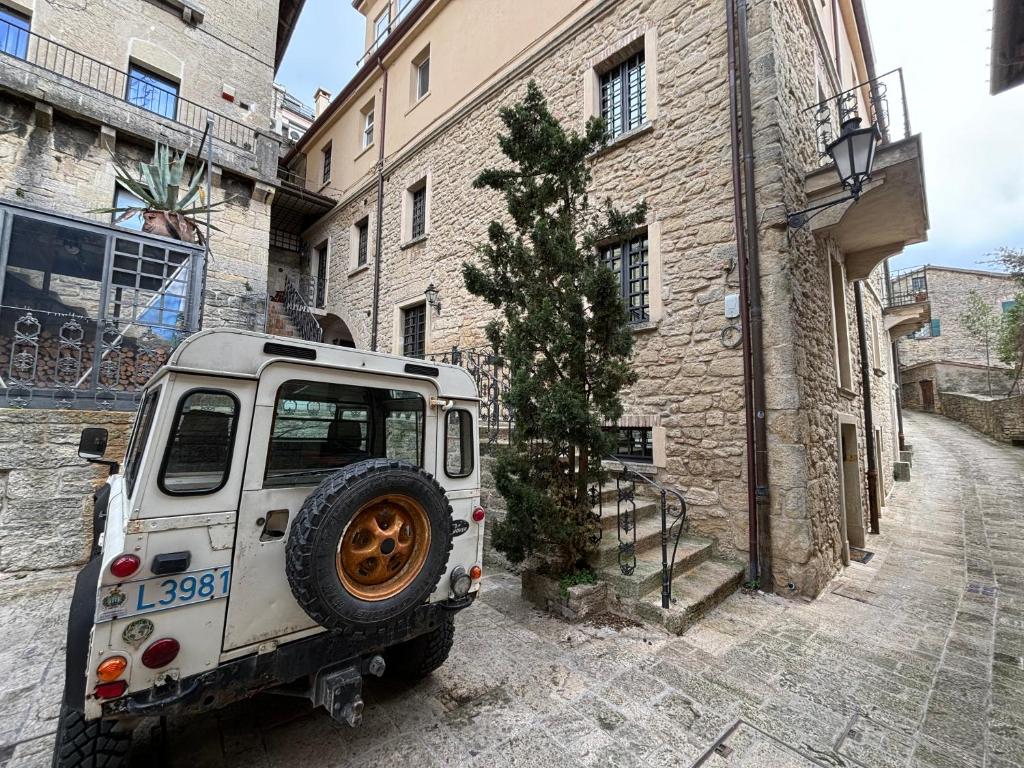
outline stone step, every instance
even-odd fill
[[[661,524],[660,515],[656,514],[657,505],[651,505],[654,510],[647,510],[639,517],[636,529],[636,553],[642,553],[652,549],[657,549],[660,557]],[[606,518],[602,518],[602,538],[596,551],[589,556],[588,563],[594,568],[598,568],[608,565],[616,564],[618,560],[619,539],[615,525],[615,515],[611,514],[611,522],[606,526]],[[634,534],[623,531],[621,535],[624,541],[632,541]]]
[[[596,568],[599,580],[607,581],[620,598],[637,598],[655,590],[660,594],[662,579],[662,565],[660,544],[637,553],[635,570],[630,575],[623,574],[617,560],[617,550],[610,563]],[[684,537],[679,540],[673,570],[676,575],[694,568],[713,557],[714,551],[713,540],[690,537]]]
[[[637,615],[646,620],[662,624],[667,630],[675,634],[681,634],[736,590],[742,582],[745,570],[743,565],[719,558],[705,560],[696,567],[674,576],[672,584],[672,603],[668,609],[662,609],[660,588],[644,595],[633,604]]]
[[[635,510],[630,510],[635,522],[638,526],[653,518],[657,518],[660,529],[660,517],[658,504],[652,501],[637,498]],[[595,513],[601,512],[601,527],[606,536],[609,531],[613,534],[618,526],[618,518],[615,501],[605,502],[602,509],[596,506],[591,509]]]

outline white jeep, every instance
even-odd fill
[[[304,695],[340,721],[358,725],[362,711],[361,684],[363,675],[424,676],[444,663],[453,642],[454,614],[474,602],[481,573],[484,510],[479,506],[478,394],[471,376],[459,367],[245,332],[219,330],[199,333],[185,340],[146,386],[123,463],[104,460],[106,430],[86,428],[78,451],[83,458],[111,466],[111,476],[95,495],[95,545],[92,559],[79,574],[69,617],[65,692],[54,755],[54,766],[117,765],[129,749],[132,724],[145,716],[205,712],[269,688]]]

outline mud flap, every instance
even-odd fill
[[[95,612],[96,591],[103,559],[97,554],[80,571],[77,577],[68,619],[66,642],[64,704],[74,712],[84,713],[86,678],[86,668],[88,659],[90,638]]]

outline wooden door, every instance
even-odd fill
[[[925,411],[933,412],[935,408],[934,388],[934,384],[932,380],[925,380],[920,382],[922,401],[922,406]]]

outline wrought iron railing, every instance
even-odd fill
[[[306,341],[318,342],[322,340],[323,330],[319,322],[297,286],[286,275],[285,282],[285,298],[284,305],[286,313],[297,333]]]
[[[680,539],[687,526],[687,507],[683,493],[675,487],[660,483],[634,470],[617,458],[609,456],[605,459],[618,467],[614,471],[616,490],[616,524],[618,541],[617,558],[622,575],[631,576],[636,568],[637,526],[636,511],[637,507],[638,485],[658,504],[661,527],[660,543],[661,549],[662,571],[661,604],[664,609],[670,608],[672,598],[672,583],[674,576],[674,568]],[[601,489],[595,486],[591,491],[591,500],[598,508],[598,519],[604,515],[604,501]]]
[[[428,358],[433,361],[461,366],[471,374],[476,384],[481,401],[481,425],[490,446],[497,445],[503,438],[507,443],[513,426],[511,417],[505,402],[509,387],[509,372],[502,359],[488,348],[462,348],[455,346],[449,351],[444,353],[429,354]]]
[[[840,135],[843,124],[853,118],[861,118],[865,127],[872,122],[878,126],[881,144],[886,144],[908,138],[912,135],[902,68],[897,68],[874,78],[809,107],[806,111],[813,114],[820,158],[822,165],[831,162],[826,149]]]
[[[19,44],[0,47],[0,61],[20,60],[153,114],[161,116],[201,133],[206,129],[208,117],[213,119],[212,135],[220,141],[250,151],[255,149],[255,130],[247,125],[188,100],[169,90],[150,82],[141,87],[139,77],[111,66],[50,39],[17,27],[6,21],[0,19],[0,39],[16,39]]]
[[[886,308],[892,308],[912,305],[929,301],[926,270],[921,267],[914,267],[891,272],[886,290]]]

